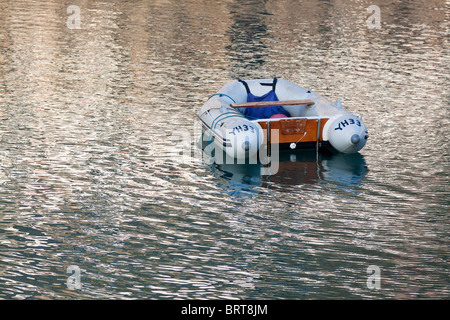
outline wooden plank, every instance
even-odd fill
[[[329,118],[321,118],[320,125],[319,133],[318,130],[318,119],[305,119],[306,123],[300,132],[291,132],[287,134],[283,133],[281,122],[284,120],[276,121],[271,121],[271,128],[273,135],[277,132],[279,143],[283,143],[314,142],[318,140],[323,142],[322,131],[324,126],[328,119]],[[267,143],[267,120],[258,121],[265,133],[264,138],[264,143]]]
[[[288,118],[283,121],[279,121],[282,135],[304,134],[307,122],[307,118],[299,119],[290,119]]]
[[[266,101],[256,102],[238,103],[234,103],[230,104],[231,107],[236,108],[241,108],[262,107],[280,106],[295,105],[313,105],[314,101],[307,99],[309,100],[295,100],[273,101]]]

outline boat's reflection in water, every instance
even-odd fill
[[[363,155],[358,153],[350,154],[339,153],[331,155],[321,153],[317,154],[315,150],[301,150],[293,152],[285,151],[279,153],[278,169],[274,174],[268,175],[262,174],[262,164],[216,164],[212,165],[212,170],[224,180],[227,191],[231,194],[238,196],[247,195],[251,196],[252,193],[258,193],[258,189],[253,187],[275,188],[280,190],[287,189],[291,186],[309,184],[318,184],[324,182],[329,182],[346,189],[353,189],[359,186],[368,171],[368,169]]]

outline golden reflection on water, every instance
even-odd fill
[[[274,298],[373,298],[448,297],[446,275],[448,191],[448,9],[446,1],[380,1],[381,18],[379,30],[367,28],[369,1],[353,3],[342,1],[123,1],[94,1],[77,3],[80,9],[80,29],[69,29],[66,1],[40,1],[0,1],[0,244],[0,297],[5,298]],[[173,139],[181,127],[186,137],[194,131],[194,119],[202,103],[230,79],[276,76],[298,83],[332,99],[341,99],[346,108],[363,116],[371,137],[359,158],[313,158],[303,155],[289,155],[280,162],[280,173],[264,178],[253,168],[206,166],[187,157],[172,159],[179,147]],[[385,275],[382,291],[369,291],[364,285],[367,265],[378,264]],[[83,272],[83,291],[70,291],[65,285],[68,265],[79,265]]]

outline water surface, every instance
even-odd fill
[[[0,3],[0,299],[377,299],[448,298],[449,126],[448,89],[449,71],[448,20],[449,4],[445,1],[378,1],[381,15],[380,28],[368,28],[370,1],[339,1],[92,1],[80,5],[80,29],[68,28],[67,1],[42,2],[19,0]],[[365,148],[357,155],[318,156],[314,152],[282,154],[279,171],[274,176],[262,176],[258,166],[208,165],[195,158],[194,124],[198,110],[207,98],[227,82],[237,78],[270,78],[275,76],[286,79],[334,100],[341,99],[345,108],[361,114],[371,136]],[[68,266],[79,266],[81,289],[67,288]],[[369,265],[380,268],[380,289],[367,287]]]

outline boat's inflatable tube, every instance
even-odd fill
[[[227,155],[233,158],[242,159],[248,157],[252,157],[256,156],[264,138],[262,129],[257,122],[252,122],[246,119],[238,118],[228,124],[230,126],[228,130],[225,130],[224,136],[225,144],[222,144],[225,148]]]
[[[351,113],[345,113],[330,118],[325,125],[323,129],[323,139],[329,141],[332,146],[338,151],[344,153],[355,153],[362,149],[365,145],[368,137],[367,129],[362,121],[361,117],[355,115]]]
[[[264,140],[264,133],[258,122],[251,121],[245,118],[244,115],[237,110],[229,106],[232,101],[225,95],[216,95],[209,100],[200,111],[199,116],[204,132],[203,137],[203,141],[209,144],[213,143],[214,150],[224,150],[229,158],[244,159],[250,157],[256,157]]]

